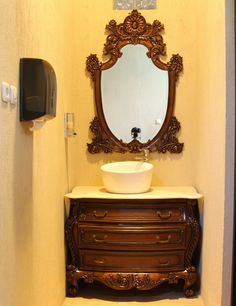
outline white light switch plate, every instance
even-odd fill
[[[7,82],[3,81],[1,85],[1,97],[2,101],[6,103],[10,102],[10,86]]]
[[[12,104],[16,104],[17,102],[17,88],[15,86],[11,85],[10,88],[10,103]]]

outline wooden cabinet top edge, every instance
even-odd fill
[[[202,195],[198,193],[194,187],[190,186],[152,186],[148,192],[136,194],[119,194],[111,193],[107,192],[103,186],[77,186],[72,189],[72,192],[65,195],[65,198],[74,199],[110,199],[108,200],[117,199],[135,200],[160,199],[189,199],[189,200],[193,199],[199,200],[197,199],[202,199]]]

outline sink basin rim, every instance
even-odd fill
[[[128,194],[142,193],[147,192],[150,188],[152,176],[153,169],[153,165],[150,163],[142,161],[125,161],[123,162],[116,162],[105,164],[100,167],[102,175],[103,183],[106,190],[111,193]]]
[[[153,169],[153,165],[151,163],[143,161],[122,161],[120,162],[113,162],[102,165],[100,168],[103,172],[107,172],[117,174],[126,174],[124,175],[139,173],[145,172]]]

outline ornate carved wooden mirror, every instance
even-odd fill
[[[147,23],[145,19],[137,10],[133,10],[122,24],[118,24],[112,19],[106,27],[109,32],[103,53],[110,58],[102,64],[94,53],[87,58],[86,66],[91,75],[94,82],[97,115],[91,123],[90,129],[93,133],[94,137],[88,147],[89,153],[110,152],[137,152],[143,149],[147,149],[164,153],[168,151],[172,153],[181,153],[184,144],[179,142],[175,134],[180,130],[180,124],[173,114],[174,109],[176,81],[182,69],[182,57],[177,54],[172,56],[168,63],[162,63],[160,57],[165,55],[165,46],[161,33],[165,27],[156,19],[152,24]]]

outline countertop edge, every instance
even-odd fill
[[[75,186],[70,193],[65,194],[65,198],[72,199],[92,198],[111,199],[172,199],[176,198],[181,199],[179,198],[192,199],[200,199],[204,197],[197,192],[193,186],[151,186],[150,191],[144,193],[134,194],[122,194],[110,193],[105,190],[103,186]]]

